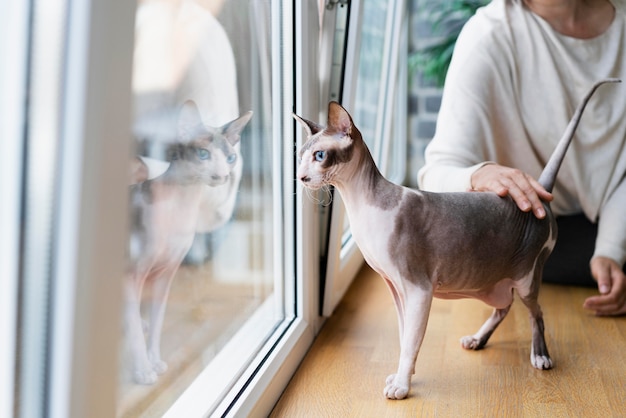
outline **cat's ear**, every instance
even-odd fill
[[[229,142],[233,146],[239,142],[240,138],[240,134],[246,126],[250,120],[253,114],[253,111],[249,111],[244,114],[238,118],[228,123],[222,127],[222,131]]]
[[[337,102],[331,101],[329,104],[328,112],[328,116],[327,129],[330,131],[340,133],[349,136],[352,134],[353,128],[353,122],[351,117],[347,111]]]
[[[178,132],[181,137],[185,138],[189,136],[193,129],[202,124],[202,119],[199,111],[197,106],[194,101],[188,100],[183,105],[180,109],[178,119]]]
[[[294,113],[291,115],[303,126],[307,133],[307,136],[310,137],[316,134],[324,129],[322,126],[314,122],[302,118]]]

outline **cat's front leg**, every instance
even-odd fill
[[[150,324],[148,336],[148,346],[147,353],[149,361],[154,372],[159,375],[164,374],[168,367],[166,362],[162,360],[160,350],[161,337],[168,296],[172,281],[180,263],[173,263],[175,264],[163,272],[160,276],[154,278],[152,290],[152,298],[150,310]]]
[[[403,280],[403,295],[404,331],[401,337],[401,350],[397,373],[389,376],[386,381],[386,385],[384,391],[384,395],[389,399],[403,399],[407,397],[410,387],[411,377],[414,373],[417,356],[420,347],[423,340],[430,311],[433,295],[432,287],[422,288],[407,280]]]
[[[383,279],[391,293],[394,301],[394,305],[396,309],[400,342],[402,344],[402,340],[404,331],[404,313],[403,298],[396,287],[393,281],[383,274],[381,274]]]
[[[143,323],[140,312],[140,289],[131,277],[127,283],[126,290],[126,304],[124,314],[126,341],[130,356],[130,371],[134,382],[139,384],[148,385],[154,384],[157,380],[157,375],[153,369],[148,357],[146,343],[143,331]]]

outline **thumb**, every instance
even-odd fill
[[[596,280],[598,284],[598,289],[601,294],[607,294],[610,292],[612,283],[611,270],[610,263],[605,262],[603,258],[599,257],[592,260],[592,275]]]

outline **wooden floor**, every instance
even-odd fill
[[[272,417],[585,417],[626,417],[626,318],[597,318],[581,308],[584,298],[595,293],[593,289],[543,285],[539,299],[544,313],[547,344],[555,366],[553,370],[539,371],[530,366],[530,329],[527,312],[520,301],[516,300],[508,316],[493,335],[485,349],[478,351],[467,351],[461,348],[458,338],[475,332],[491,312],[491,308],[475,300],[434,301],[425,338],[416,363],[416,371],[408,398],[401,401],[387,401],[382,394],[386,377],[395,371],[399,350],[396,316],[391,297],[384,283],[373,271],[365,266],[334,314],[327,322],[273,412]]]

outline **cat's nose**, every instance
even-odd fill
[[[304,175],[300,177],[300,181],[304,183],[308,183],[311,180],[310,177],[309,177],[305,175]]]

